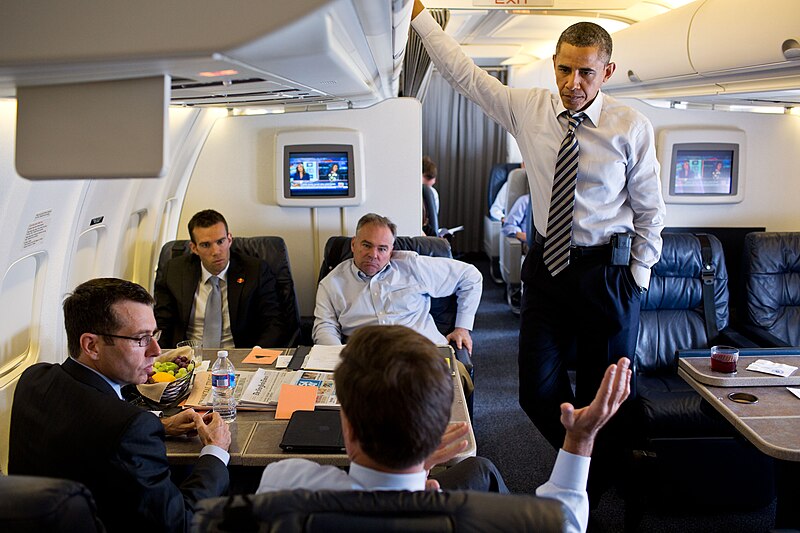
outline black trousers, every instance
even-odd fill
[[[473,490],[487,492],[509,493],[509,492],[499,471],[490,460],[482,457],[468,457],[462,461],[430,477],[438,481],[442,490]]]
[[[560,422],[560,403],[569,402],[578,407],[588,405],[594,397],[608,365],[625,355],[633,360],[637,340],[641,294],[628,266],[609,266],[610,252],[607,247],[575,250],[566,269],[553,278],[542,260],[542,246],[536,243],[526,257],[521,273],[524,289],[521,306],[519,361],[519,404],[546,439],[557,449],[562,447],[565,431]],[[569,361],[574,361],[576,372],[576,391],[573,395],[567,372]]]

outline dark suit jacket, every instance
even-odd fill
[[[100,518],[110,531],[188,531],[196,504],[200,499],[222,495],[228,490],[229,476],[227,468],[218,458],[208,455],[200,457],[191,474],[180,488],[171,481],[166,454],[164,429],[159,419],[153,414],[118,399],[113,389],[102,378],[73,360],[69,359],[60,365],[41,363],[28,368],[22,375],[16,388],[11,415],[8,473],[63,478],[82,482],[90,489],[96,501]]]
[[[258,345],[262,347],[284,347],[293,331],[288,331],[285,318],[281,315],[277,298],[275,277],[266,262],[231,251],[230,265],[227,274],[227,288],[231,330],[236,348],[248,348]],[[156,302],[154,314],[162,334],[159,344],[166,348],[175,347],[176,343],[186,339],[196,289],[201,277],[201,265],[199,257],[195,254],[176,256],[157,272],[154,294]]]

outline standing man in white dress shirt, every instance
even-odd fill
[[[473,101],[516,138],[527,169],[533,208],[534,244],[525,261],[521,275],[525,288],[522,304],[519,361],[521,406],[552,445],[557,447],[565,434],[559,422],[559,404],[568,400],[586,406],[596,391],[607,364],[621,356],[633,358],[637,339],[641,295],[649,284],[651,267],[660,259],[665,211],[659,180],[652,125],[642,114],[599,91],[616,69],[611,61],[612,41],[607,32],[593,23],[578,23],[562,32],[553,58],[558,96],[543,88],[519,89],[507,87],[475,65],[441,29],[419,0],[415,0],[411,21],[440,73],[455,89]],[[551,198],[557,174],[563,173],[573,168],[566,206],[572,210],[566,219],[561,205],[551,218]],[[577,387],[573,396],[565,362],[572,352],[577,356]],[[611,260],[613,240],[630,243],[629,257],[621,245],[622,259]],[[545,257],[563,236],[564,253],[557,262]],[[565,225],[551,227],[558,230],[548,246],[548,227],[560,218]],[[562,154],[571,155],[571,161],[556,172]],[[633,235],[630,240],[614,235],[623,233]]]

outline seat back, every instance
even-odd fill
[[[4,531],[37,533],[42,531],[55,532],[101,532],[106,530],[97,516],[95,502],[89,490],[81,483],[69,480],[53,478],[11,475],[13,476],[0,476],[0,525]]]
[[[525,169],[520,168],[510,171],[508,178],[507,196],[506,199],[505,213],[509,212],[517,198],[525,194],[529,194],[529,188],[527,176]]]
[[[414,492],[404,491],[320,491],[294,490],[254,495],[202,500],[193,522],[193,531],[204,532],[227,531],[260,531],[262,526],[269,524],[269,531],[286,531],[320,533],[371,531],[392,532],[511,531],[520,532],[559,532],[563,530],[561,506],[558,501],[521,495],[506,495],[468,491],[441,492],[425,491]]]
[[[423,213],[423,231],[426,235],[435,237],[438,236],[439,225],[438,224],[438,214],[436,210],[434,195],[430,186],[422,184]]]
[[[759,232],[746,234],[744,254],[745,294],[748,320],[754,325],[765,330],[784,346],[797,346],[800,342],[800,232]]]
[[[512,170],[520,168],[520,163],[502,163],[493,165],[490,174],[487,186],[487,211],[491,208],[496,198],[498,193],[502,186],[506,181],[509,175]]]
[[[644,294],[641,306],[639,333],[636,351],[637,373],[642,374],[674,373],[677,367],[676,351],[680,349],[706,348],[713,339],[707,338],[703,301],[703,264],[700,241],[695,235],[687,233],[664,233],[661,260],[653,267],[649,289]],[[715,314],[718,329],[722,330],[728,326],[728,278],[720,240],[709,234],[713,265],[715,272],[713,283]]]
[[[501,232],[501,237],[499,247],[499,253],[500,271],[503,281],[508,285],[510,290],[518,287],[520,283],[522,248],[521,244],[516,238],[504,237]],[[505,212],[507,215],[518,198],[523,195],[529,194],[529,188],[526,171],[520,168],[511,171],[508,177],[508,182]]]
[[[394,250],[403,250],[414,251],[421,255],[452,258],[449,242],[441,238],[425,236],[398,236],[395,241]],[[351,237],[343,236],[334,236],[329,238],[326,245],[318,280],[321,281],[334,268],[340,263],[353,257],[351,247]],[[441,298],[431,298],[431,307],[430,312],[440,332],[445,336],[454,330],[457,311],[457,299],[455,294],[450,296]]]
[[[286,346],[294,346],[299,332],[299,309],[293,281],[287,247],[284,240],[277,236],[255,236],[253,237],[235,237],[231,247],[233,251],[260,259],[267,263],[276,279],[276,290],[280,311],[287,319],[287,329],[293,333],[291,339],[287,338]],[[175,240],[166,243],[162,248],[158,263],[158,269],[162,268],[170,259],[181,255],[190,254],[189,240]]]

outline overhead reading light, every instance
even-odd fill
[[[214,77],[229,76],[233,76],[239,74],[238,70],[230,69],[224,69],[226,70],[213,71],[209,71],[199,72],[197,76],[206,77]]]
[[[788,39],[783,42],[782,47],[782,51],[785,59],[790,60],[800,60],[800,44],[797,40],[793,39]]]

